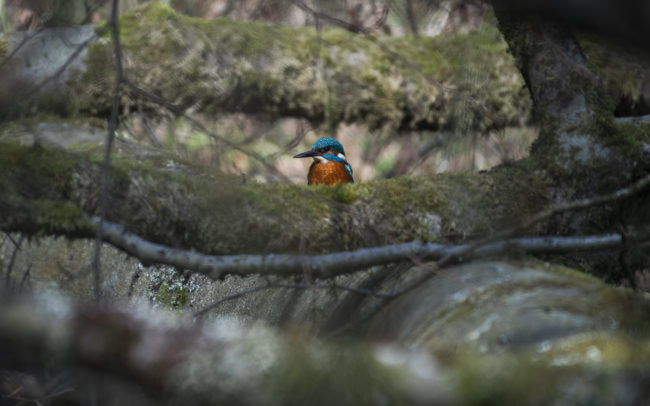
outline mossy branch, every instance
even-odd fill
[[[474,234],[500,228],[517,218],[528,216],[541,208],[537,193],[511,192],[518,185],[508,181],[513,173],[496,172],[489,175],[461,174],[369,182],[330,188],[275,184],[241,183],[238,177],[222,176],[210,177],[155,168],[149,164],[116,158],[112,164],[106,220],[123,225],[131,232],[151,242],[218,255],[244,253],[293,253],[312,254],[351,250],[406,241],[430,241],[444,239],[447,234]],[[0,229],[35,234],[51,234],[72,237],[93,237],[95,228],[87,217],[99,214],[101,167],[99,158],[89,159],[64,151],[37,145],[30,147],[4,141],[0,150],[0,170],[4,175],[0,180]],[[499,195],[513,195],[512,199],[501,201]]]
[[[267,327],[225,327],[207,323],[199,325],[179,322],[171,317],[163,324],[164,315],[133,309],[118,309],[107,306],[78,308],[59,303],[57,309],[65,308],[66,312],[57,312],[33,301],[16,299],[4,293],[0,297],[0,352],[4,364],[20,369],[42,364],[44,359],[53,359],[56,366],[83,366],[99,372],[110,372],[113,376],[138,384],[138,394],[142,390],[158,402],[166,398],[193,404],[226,404],[249,405],[302,404],[306,401],[304,386],[310,386],[309,397],[314,396],[325,404],[349,405],[370,404],[367,399],[375,399],[379,396],[393,404],[409,405],[436,404],[439,397],[437,375],[431,373],[425,377],[412,364],[417,360],[419,369],[425,364],[433,370],[433,359],[425,351],[392,349],[392,355],[404,358],[399,364],[386,362],[382,351],[388,351],[386,344],[336,343],[282,333]],[[116,392],[123,396],[129,389],[121,389]],[[322,363],[322,356],[333,362]],[[233,365],[238,366],[238,373],[233,373]]]
[[[308,28],[298,28],[224,19],[208,20],[185,17],[158,2],[153,2],[122,17],[120,21],[125,79],[170,104],[213,114],[240,112],[278,117],[288,116],[305,118],[312,122],[333,125],[343,122],[360,122],[376,128],[441,130],[452,128],[462,121],[463,130],[486,130],[519,124],[527,119],[530,104],[521,80],[503,41],[494,27],[486,27],[483,31],[466,35],[450,35],[437,38],[403,37],[372,38],[338,29],[318,31]],[[111,89],[115,74],[111,39],[106,34],[83,52],[78,63],[73,64],[61,77],[58,84],[42,90],[33,101],[43,110],[96,115],[109,114],[111,103]],[[78,47],[58,41],[58,36],[77,37],[72,29],[56,33],[46,30],[38,34],[37,42],[61,55],[78,51]],[[28,61],[39,66],[41,75],[56,74],[56,61],[41,62],[47,55],[31,46],[14,56],[16,61]],[[21,62],[4,66],[0,76],[4,83],[24,82]],[[134,92],[123,102],[125,106],[159,109],[155,103]],[[15,112],[15,91],[0,111],[0,116]],[[10,50],[16,41],[9,38]],[[87,28],[79,28],[88,36]]]

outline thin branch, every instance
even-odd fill
[[[145,117],[147,116],[143,116],[142,119],[144,126],[146,131],[145,131],[152,144],[156,147],[160,148],[162,145],[155,133],[155,132],[149,123],[149,120]]]
[[[14,246],[18,246],[18,242],[8,233],[5,233],[5,235],[10,241]]]
[[[220,299],[206,307],[194,313],[194,317],[201,317],[206,313],[218,307],[222,304],[226,302],[234,300],[260,291],[270,289],[275,287],[269,283],[264,285],[244,290],[238,292],[224,297]]]
[[[1,243],[0,244],[0,248],[3,247],[7,240],[12,243],[12,244],[15,248],[17,245],[17,241],[7,232],[3,232],[4,236],[4,237]]]
[[[291,180],[274,166],[268,162],[264,157],[254,152],[249,151],[226,138],[215,133],[207,129],[205,126],[195,119],[185,114],[184,118],[188,120],[194,127],[205,133],[212,138],[221,142],[233,149],[239,151],[256,160],[266,167],[271,172],[283,180],[284,182],[291,183]]]
[[[617,190],[609,194],[557,204],[539,212],[516,226],[475,242],[469,245],[462,251],[451,253],[438,261],[438,265],[442,267],[448,264],[455,259],[463,255],[467,255],[478,249],[495,241],[506,239],[518,233],[527,229],[534,224],[559,213],[591,207],[603,204],[635,195],[641,192],[650,186],[650,175],[647,175],[628,187]]]
[[[114,88],[111,115],[109,123],[103,168],[102,172],[99,213],[99,224],[96,235],[94,249],[92,265],[94,277],[94,288],[95,298],[98,299],[101,295],[101,284],[100,263],[101,243],[103,239],[102,233],[103,231],[102,222],[108,210],[108,192],[110,184],[111,168],[110,164],[111,152],[114,139],[118,124],[119,117],[120,93],[120,87],[124,77],[121,54],[119,26],[119,0],[113,0],[111,13],[110,26],[113,39],[116,74]]]
[[[647,115],[639,116],[619,117],[614,119],[614,122],[619,124],[624,123],[639,124],[643,124],[650,123],[650,114]]]
[[[414,35],[418,35],[418,29],[417,24],[414,13],[412,1],[410,0],[405,0],[404,5],[406,9],[407,19],[409,27]]]
[[[27,268],[26,272],[24,273],[20,284],[19,291],[23,291],[26,284],[29,281],[31,269],[32,269],[32,264],[30,263]]]
[[[362,25],[354,24],[322,12],[313,9],[308,6],[303,2],[298,0],[292,0],[293,4],[305,12],[312,15],[315,19],[327,21],[346,30],[354,33],[358,33],[369,34],[370,32],[367,28]]]
[[[164,98],[156,95],[141,88],[135,84],[126,77],[122,76],[121,83],[125,85],[131,89],[135,93],[163,107],[171,112],[176,115],[182,114],[185,110],[191,106],[192,102],[188,102],[181,105],[177,105],[170,102]]]
[[[331,331],[324,337],[328,338],[338,336],[354,328],[357,328],[365,322],[369,320],[379,312],[390,300],[396,296],[389,298],[381,298],[375,303],[372,306],[365,314],[357,318],[353,319]]]
[[[392,57],[398,60],[407,68],[420,75],[438,90],[442,94],[451,90],[445,88],[437,81],[429,75],[424,74],[420,68],[414,63],[409,60],[399,53],[392,50],[371,33],[369,29],[361,25],[353,24],[327,14],[320,12],[309,7],[303,2],[299,0],[291,0],[295,5],[304,11],[311,14],[317,20],[321,19],[327,21],[347,30],[354,33],[362,34],[370,41]],[[384,7],[381,17],[374,25],[381,25],[387,16],[388,10]]]
[[[5,56],[0,64],[0,69],[9,62],[20,50],[24,46],[32,39],[38,36],[45,28],[43,27],[33,32],[27,31],[24,37],[21,41],[9,54]]]
[[[286,182],[290,183],[290,179],[271,164],[267,162],[264,157],[254,152],[249,151],[226,138],[211,131],[198,121],[184,112],[192,103],[190,102],[180,105],[173,104],[164,98],[156,95],[139,87],[123,75],[122,82],[137,94],[163,107],[175,115],[181,115],[195,127],[206,134],[210,137],[223,143],[229,147],[255,159],[276,175]]]
[[[142,274],[142,270],[143,268],[141,264],[138,264],[138,266],[131,279],[131,281],[129,285],[129,289],[127,295],[128,298],[131,298],[135,289],[135,286]]]
[[[224,297],[204,308],[194,313],[194,317],[200,317],[224,303],[264,290],[271,289],[329,289],[346,291],[357,294],[387,299],[388,298],[392,298],[392,294],[385,294],[366,289],[342,285],[334,284],[302,283],[277,283],[269,282],[267,284],[244,290]]]
[[[570,252],[574,251],[593,250],[615,247],[621,244],[621,236],[616,234],[570,237],[536,237],[501,240],[484,245],[461,257],[459,253],[464,253],[469,245],[445,245],[429,243],[413,242],[320,255],[293,255],[285,254],[212,256],[188,250],[176,249],[147,241],[136,235],[128,232],[120,225],[100,220],[95,217],[92,221],[96,226],[101,227],[103,240],[146,263],[156,263],[165,264],[201,273],[217,281],[228,274],[243,275],[261,274],[292,275],[302,275],[306,269],[314,278],[330,278],[375,265],[406,261],[416,257],[422,260],[436,260],[449,255],[461,259],[472,259],[503,254],[514,250],[529,253]]]
[[[16,244],[15,242],[15,247],[12,253],[8,266],[5,277],[5,282],[7,287],[9,287],[11,282],[11,275],[17,254],[18,252],[21,248],[22,243],[24,239],[24,235],[21,234],[19,239]]]

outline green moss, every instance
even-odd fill
[[[190,137],[187,142],[187,146],[190,151],[195,150],[202,149],[211,144],[212,140],[208,135],[203,133],[197,132]]]
[[[175,244],[211,254],[285,252],[322,253],[411,240],[444,240],[447,234],[483,234],[510,224],[537,211],[544,202],[537,194],[546,187],[545,180],[529,170],[495,171],[488,175],[470,174],[450,174],[432,177],[411,177],[343,185],[332,188],[273,184],[241,183],[237,176],[198,177],[192,170],[179,165],[173,170],[160,169],[169,162],[163,157],[141,160],[117,157],[113,159],[111,195],[116,203],[111,205],[108,218],[130,226],[132,231],[149,240]],[[12,176],[3,178],[10,195],[15,195],[16,185],[31,185],[25,189],[35,195],[21,195],[20,199],[46,198],[53,201],[71,201],[93,214],[97,206],[97,190],[91,186],[79,189],[79,185],[95,185],[101,169],[101,151],[90,150],[85,160],[65,152],[9,145],[0,151],[0,169]],[[531,185],[531,191],[522,190],[521,184]]]
[[[643,362],[642,360],[646,360],[650,359],[650,347],[636,340],[631,336],[622,334],[610,333],[588,333],[573,337],[570,337],[555,343],[552,349],[544,353],[543,359],[550,361],[565,358],[580,360],[586,363],[604,363],[609,368],[624,367],[628,368]]]
[[[624,151],[624,156],[638,156],[643,153],[643,146],[650,144],[650,124],[646,123],[622,123],[616,125],[614,131],[612,132],[607,140],[609,146],[620,148]]]
[[[578,33],[578,40],[587,60],[589,67],[603,79],[606,86],[616,99],[624,98],[633,103],[638,101],[641,95],[645,73],[648,63],[646,59],[623,49],[619,44],[612,44],[608,40],[594,34]]]
[[[263,56],[271,51],[270,47],[274,46],[278,40],[287,39],[292,30],[287,27],[277,24],[270,25],[262,22],[248,22],[244,24],[240,22],[226,18],[219,18],[212,20],[198,19],[188,19],[187,22],[198,28],[211,38],[219,43],[229,44],[235,56],[256,57]]]
[[[72,90],[78,92],[78,97],[74,98],[71,102],[77,109],[82,110],[92,116],[98,116],[107,114],[111,105],[111,92],[107,91],[96,91],[98,86],[105,90],[109,88],[108,84],[115,80],[114,71],[111,67],[113,60],[112,54],[102,39],[92,43],[87,47],[88,51],[86,62],[87,70],[81,77],[78,84],[72,84]],[[105,34],[104,39],[109,34]]]
[[[0,170],[4,173],[10,173],[21,178],[24,186],[32,186],[35,190],[43,189],[61,190],[64,194],[68,189],[67,183],[70,179],[71,173],[76,166],[76,162],[72,157],[60,152],[47,149],[37,144],[32,147],[24,147],[10,142],[2,143],[2,148],[0,148]]]
[[[334,201],[347,204],[352,204],[357,200],[359,196],[357,190],[353,184],[342,184],[334,187],[318,186],[312,187],[325,196],[326,196]]]
[[[168,308],[172,309],[184,307],[187,302],[189,293],[189,287],[185,277],[173,268],[164,267],[155,271],[152,277],[156,280],[157,288],[155,291],[153,298],[155,302],[159,303]]]
[[[38,232],[43,234],[60,233],[62,232],[70,236],[87,234],[93,230],[93,226],[89,221],[87,214],[77,206],[71,203],[46,200],[36,200],[31,202],[29,216],[33,219],[35,228]]]
[[[179,287],[181,288],[171,287],[168,283],[163,283],[160,287],[158,291],[157,298],[160,303],[167,307],[172,308],[182,308],[186,304],[188,296],[188,287]]]
[[[337,29],[317,31],[313,29],[222,19],[207,20],[178,15],[159,2],[152,2],[124,15],[120,20],[125,67],[129,78],[143,88],[176,104],[200,100],[205,113],[216,114],[225,111],[250,111],[278,115],[304,116],[317,123],[333,126],[340,122],[361,121],[373,128],[395,128],[425,126],[432,128],[451,128],[463,124],[464,130],[501,128],[505,124],[518,124],[529,115],[530,102],[502,39],[493,27],[487,26],[481,31],[466,35],[451,35],[438,38],[404,37],[373,38]],[[89,67],[77,91],[88,103],[79,102],[78,107],[92,112],[106,112],[111,91],[106,91],[113,79],[111,39],[107,35],[89,48]],[[464,113],[459,117],[458,106],[448,101],[462,99]],[[157,108],[152,102],[141,99],[137,103]],[[173,71],[181,80],[168,77]]]
[[[70,191],[72,174],[76,164],[75,160],[66,154],[56,151],[51,151],[37,145],[33,147],[24,147],[8,142],[3,142],[0,151],[0,170],[4,175],[0,181],[0,187],[3,191],[0,203],[4,204],[3,210],[10,211],[14,208],[11,216],[5,217],[1,222],[3,230],[12,230],[19,226],[25,234],[36,233],[63,233],[71,236],[88,234],[93,230],[85,213],[76,205],[67,201],[67,196]]]

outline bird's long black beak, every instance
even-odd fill
[[[320,154],[317,152],[313,150],[309,150],[304,152],[303,152],[296,155],[295,154],[293,158],[299,158],[312,157]]]

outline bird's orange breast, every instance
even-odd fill
[[[344,164],[341,162],[331,162],[323,163],[315,160],[310,167],[308,175],[308,185],[323,184],[328,186],[332,186],[341,183],[347,183],[352,181],[352,177],[347,171]]]

